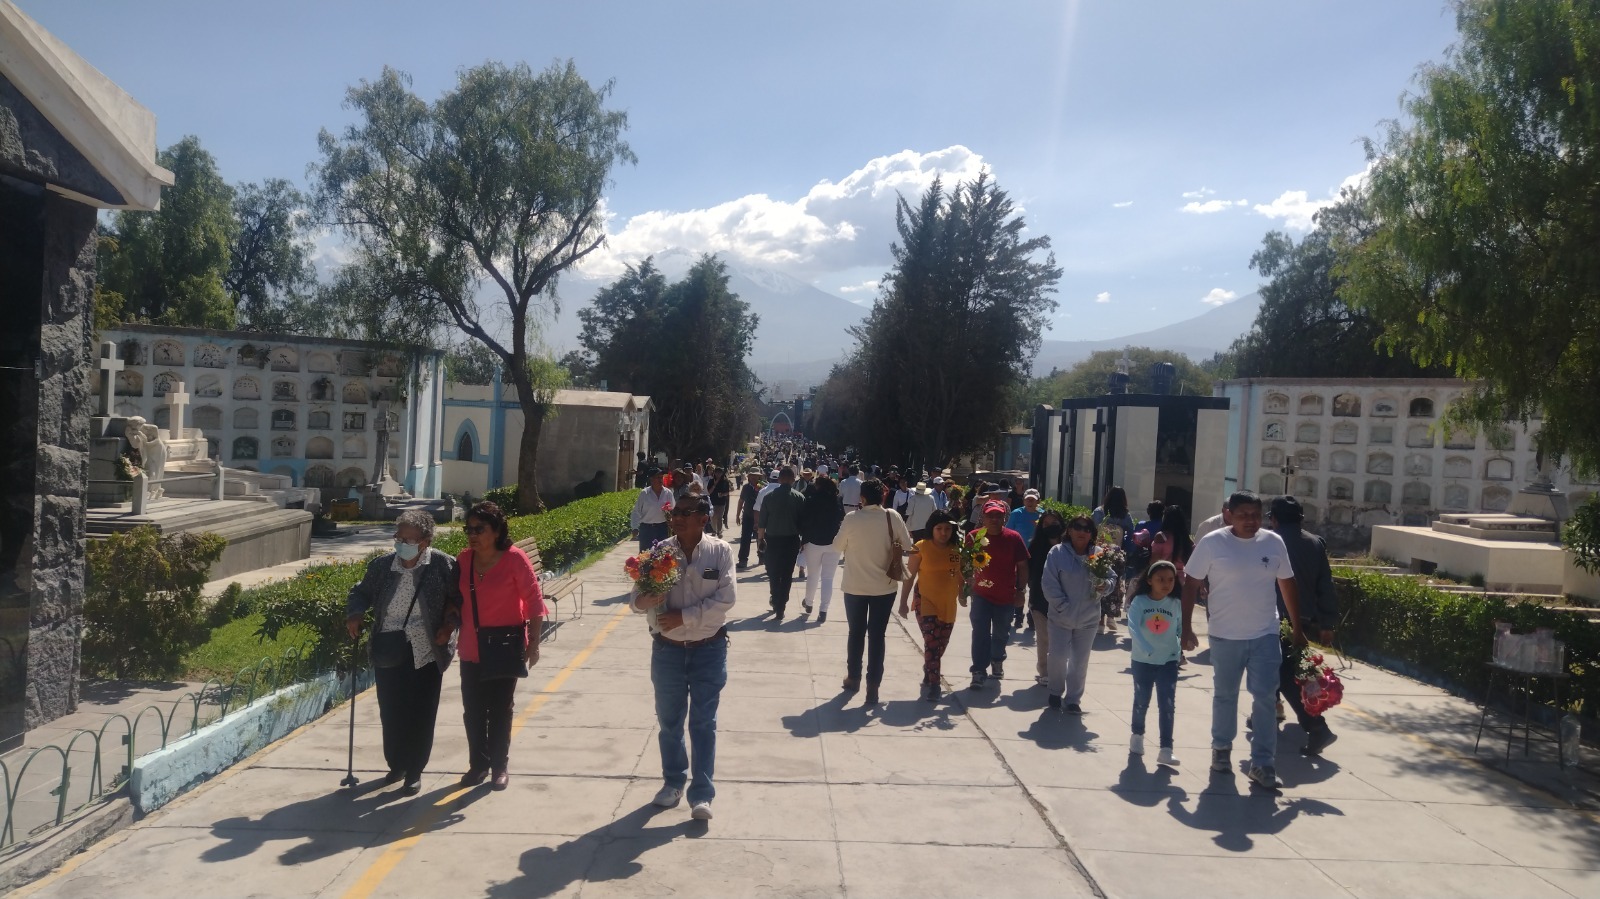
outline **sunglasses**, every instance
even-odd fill
[[[477,536],[489,530],[488,525],[470,525],[463,528],[464,532],[470,536]]]
[[[1093,529],[1079,525],[1071,525],[1066,529],[1069,531],[1073,531],[1081,533],[1093,533]]]

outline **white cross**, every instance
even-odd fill
[[[166,394],[165,401],[170,410],[169,427],[169,433],[172,439],[177,440],[186,439],[186,430],[184,426],[183,410],[190,400],[190,396],[185,390],[184,382],[178,380]]]
[[[106,341],[101,344],[100,375],[100,388],[99,417],[109,417],[112,413],[112,402],[114,391],[116,374],[124,369],[125,365],[117,356],[117,348],[114,342]]]

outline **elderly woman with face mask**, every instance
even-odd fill
[[[449,639],[459,623],[460,600],[456,559],[432,547],[434,520],[420,511],[405,511],[396,522],[394,550],[369,562],[363,577],[347,596],[347,627],[352,639],[359,637],[366,612],[373,612],[368,651],[374,668],[385,758],[389,769],[386,784],[404,779],[404,795],[420,793],[421,776],[430,758],[443,673],[453,659]]]

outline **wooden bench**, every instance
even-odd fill
[[[544,598],[552,608],[551,619],[558,619],[561,601],[576,597],[574,603],[570,606],[569,618],[581,617],[584,610],[584,593],[582,580],[570,574],[557,576],[544,567],[535,539],[531,537],[513,544],[529,557],[535,574],[538,578]],[[545,626],[547,637],[555,631],[548,621]]]

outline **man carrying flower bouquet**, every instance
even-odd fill
[[[1302,530],[1304,510],[1293,496],[1284,496],[1273,500],[1270,508],[1273,530],[1285,543],[1294,572],[1299,601],[1298,608],[1303,630],[1324,646],[1331,645],[1338,611],[1338,604],[1325,542],[1321,536]],[[1309,714],[1303,702],[1301,687],[1295,676],[1300,652],[1291,645],[1284,645],[1284,661],[1280,668],[1279,691],[1295,714],[1308,739],[1301,754],[1317,755],[1336,739],[1323,716]],[[1281,617],[1289,617],[1280,595],[1278,610]]]
[[[726,617],[735,602],[734,559],[730,545],[702,530],[712,511],[709,498],[690,494],[671,511],[670,526],[673,536],[657,545],[656,552],[669,551],[678,556],[678,577],[665,592],[653,592],[643,578],[635,582],[629,606],[640,613],[655,610],[650,625],[653,641],[651,665],[664,784],[652,802],[663,809],[677,806],[687,790],[693,819],[711,820],[717,710],[727,677],[727,644]],[[685,721],[690,742],[685,743]]]
[[[1016,531],[1004,526],[1011,509],[1003,499],[990,499],[981,507],[983,536],[987,538],[988,563],[975,572],[972,592],[976,595],[968,611],[972,626],[971,649],[971,689],[982,689],[989,674],[996,680],[1003,679],[1007,644],[1015,609],[1025,605],[1028,580],[1027,564],[1029,556],[1026,544]]]

